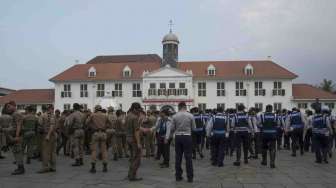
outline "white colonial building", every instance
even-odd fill
[[[55,84],[55,108],[61,110],[70,109],[73,103],[80,103],[86,108],[92,109],[97,104],[111,105],[126,111],[133,102],[139,102],[147,109],[154,106],[159,109],[167,105],[176,109],[179,102],[184,101],[190,107],[198,106],[202,109],[212,109],[220,106],[226,108],[233,108],[242,103],[248,108],[257,107],[264,110],[266,104],[271,104],[277,109],[297,107],[308,108],[315,98],[319,98],[329,106],[334,107],[336,99],[334,94],[324,92],[316,88],[292,84],[297,75],[269,60],[252,61],[218,61],[184,62],[178,61],[178,49],[179,41],[176,35],[171,32],[163,38],[163,59],[156,54],[111,56],[97,56],[85,64],[77,64],[49,80]],[[301,94],[309,92],[313,89],[320,91],[307,97]]]

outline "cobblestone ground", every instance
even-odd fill
[[[128,163],[127,159],[123,159],[116,162],[111,160],[109,164],[109,173],[101,173],[102,164],[97,164],[97,173],[93,175],[88,172],[90,167],[90,162],[87,156],[85,166],[77,168],[71,167],[72,160],[59,155],[57,162],[57,172],[46,174],[36,174],[40,167],[40,162],[34,161],[30,165],[26,165],[26,174],[22,176],[11,176],[10,174],[14,167],[10,153],[6,154],[6,159],[0,160],[0,188],[17,188],[21,187],[28,188],[37,188],[41,187],[56,188],[74,188],[81,187],[90,188],[96,187],[100,188],[111,187],[118,187],[123,188],[132,187],[141,188],[146,187],[150,188],[187,187],[217,188],[226,187],[247,187],[251,188],[258,187],[315,187],[313,188],[325,187],[336,188],[336,162],[335,158],[331,159],[328,165],[324,164],[320,165],[314,163],[314,156],[310,153],[295,158],[291,157],[289,151],[281,151],[277,154],[276,169],[261,166],[259,160],[251,160],[249,164],[236,167],[232,165],[234,158],[225,158],[225,165],[223,168],[211,167],[208,157],[202,160],[199,159],[194,161],[195,179],[193,185],[186,182],[176,183],[174,177],[174,161],[172,155],[171,167],[168,169],[160,169],[158,164],[159,162],[152,159],[143,159],[139,172],[139,176],[143,177],[144,181],[131,183],[125,180]]]

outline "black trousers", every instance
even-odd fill
[[[183,154],[186,161],[186,166],[187,178],[189,179],[193,179],[193,172],[192,153],[192,137],[187,135],[176,135],[175,138],[175,175],[177,179],[182,178],[183,171],[181,166],[182,164],[182,160]]]
[[[275,164],[276,148],[276,135],[268,134],[263,133],[262,136],[262,158],[263,162],[267,163],[267,151],[269,151],[270,159],[270,164],[274,165]]]
[[[250,134],[246,131],[240,131],[242,132],[238,132],[235,134],[235,138],[236,160],[238,162],[240,162],[241,158],[241,146],[243,146],[244,160],[244,161],[248,161],[248,153],[250,138]]]
[[[256,158],[261,151],[261,140],[260,133],[258,132],[256,133],[255,133],[253,137],[250,134],[250,138],[249,149],[250,155]]]
[[[230,131],[229,134],[228,144],[230,156],[232,156],[234,152],[235,148],[235,135],[234,131]]]
[[[278,150],[281,149],[282,143],[283,134],[283,130],[280,128],[278,128],[277,131],[276,139],[277,147]]]
[[[284,148],[288,150],[290,150],[290,143],[291,133],[290,132],[286,132],[288,133],[284,134]]]
[[[328,137],[324,135],[318,134],[314,134],[313,137],[313,142],[315,153],[316,161],[321,162],[323,160],[327,160],[327,155],[329,148],[328,150],[329,141],[329,137]]]
[[[311,146],[312,148],[311,148],[313,152],[312,142],[312,129],[308,129],[305,136],[304,141],[304,149],[307,153],[309,150]]]
[[[159,147],[160,137],[157,133],[156,135],[156,144],[157,148],[156,153],[156,159],[159,160],[160,160],[160,159],[163,154],[163,149],[162,151],[163,147]]]
[[[57,146],[56,153],[59,154],[59,152],[63,147],[63,154],[66,155],[67,155],[66,145],[68,141],[68,140],[67,136],[63,133],[58,134],[60,135],[61,139],[61,143]]]
[[[213,165],[217,165],[222,166],[223,164],[225,153],[226,144],[226,140],[225,135],[213,135],[211,139],[211,155],[212,163]]]
[[[293,129],[292,133],[291,131],[292,147],[292,154],[295,155],[296,155],[296,151],[298,147],[299,147],[302,154],[303,154],[304,150],[303,145],[303,128],[296,128],[298,129]]]
[[[168,165],[169,165],[170,157],[170,146],[171,140],[168,140],[168,141],[165,145],[164,140],[165,139],[161,138],[160,139],[158,142],[158,148],[160,148],[160,151],[163,158],[163,164]]]
[[[192,135],[193,149],[192,153],[194,158],[195,156],[196,158],[196,152],[197,152],[201,155],[203,155],[203,149],[205,137],[205,133],[203,131],[201,132],[193,132]]]

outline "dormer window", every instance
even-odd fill
[[[131,70],[127,65],[125,68],[124,66],[123,73],[123,77],[131,77]]]
[[[251,64],[250,64],[246,65],[246,66],[244,70],[245,75],[250,76],[251,76],[255,73],[254,72],[253,68]]]
[[[209,66],[207,72],[208,72],[208,76],[215,76],[216,74],[216,69],[212,64],[210,65]]]
[[[95,77],[96,77],[96,69],[94,67],[90,67],[90,68],[88,72],[88,77],[92,77],[90,78]]]

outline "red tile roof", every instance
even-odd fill
[[[293,79],[297,77],[297,75],[291,72],[275,63],[271,61],[204,61],[200,62],[179,62],[178,67],[183,70],[192,70],[193,74],[195,78],[210,78],[207,74],[207,70],[208,66],[212,64],[216,69],[216,74],[215,79],[219,78],[230,79],[241,79],[256,78],[261,79],[265,78],[286,79]],[[252,65],[254,71],[253,75],[249,76],[244,74],[244,69],[248,64]]]
[[[64,81],[79,81],[102,80],[118,80],[141,79],[143,72],[147,70],[150,72],[160,68],[161,58],[157,55],[131,55],[129,56],[98,56],[89,61],[87,64],[79,64],[70,68],[50,79],[51,82]],[[216,78],[233,79],[263,78],[286,79],[293,79],[297,77],[297,75],[278,65],[271,61],[205,61],[201,62],[178,62],[178,68],[184,71],[188,70],[192,70],[193,76],[196,78],[218,79]],[[251,77],[244,74],[244,67],[249,64],[253,65],[254,73]],[[212,64],[216,67],[216,76],[207,76],[207,67]],[[131,77],[126,78],[123,77],[122,72],[125,66],[129,66],[132,71]],[[88,78],[88,70],[93,66],[96,70],[96,77],[92,78]]]
[[[321,89],[308,84],[293,84],[292,86],[293,92],[293,96],[294,100],[300,100],[307,99],[312,100],[318,98],[324,100],[336,100],[336,95],[332,93],[325,91]]]
[[[137,55],[120,55],[102,56],[98,56],[94,58],[87,62],[87,64],[107,63],[118,63],[143,62],[158,62],[162,61],[161,57],[156,54],[141,54]]]
[[[128,80],[141,79],[142,75],[145,70],[152,71],[160,68],[160,62],[142,62],[140,63],[106,63],[100,64],[82,64],[76,65],[68,69],[56,76],[50,79],[50,81],[85,81],[106,80]],[[130,77],[123,77],[123,69],[127,66],[130,68],[132,72]],[[93,66],[96,70],[96,77],[88,77],[88,70]]]
[[[53,104],[54,102],[54,89],[21,89],[23,90],[18,90],[11,93],[3,97],[0,97],[0,104],[2,104],[2,105],[10,101],[14,101],[18,104]]]

